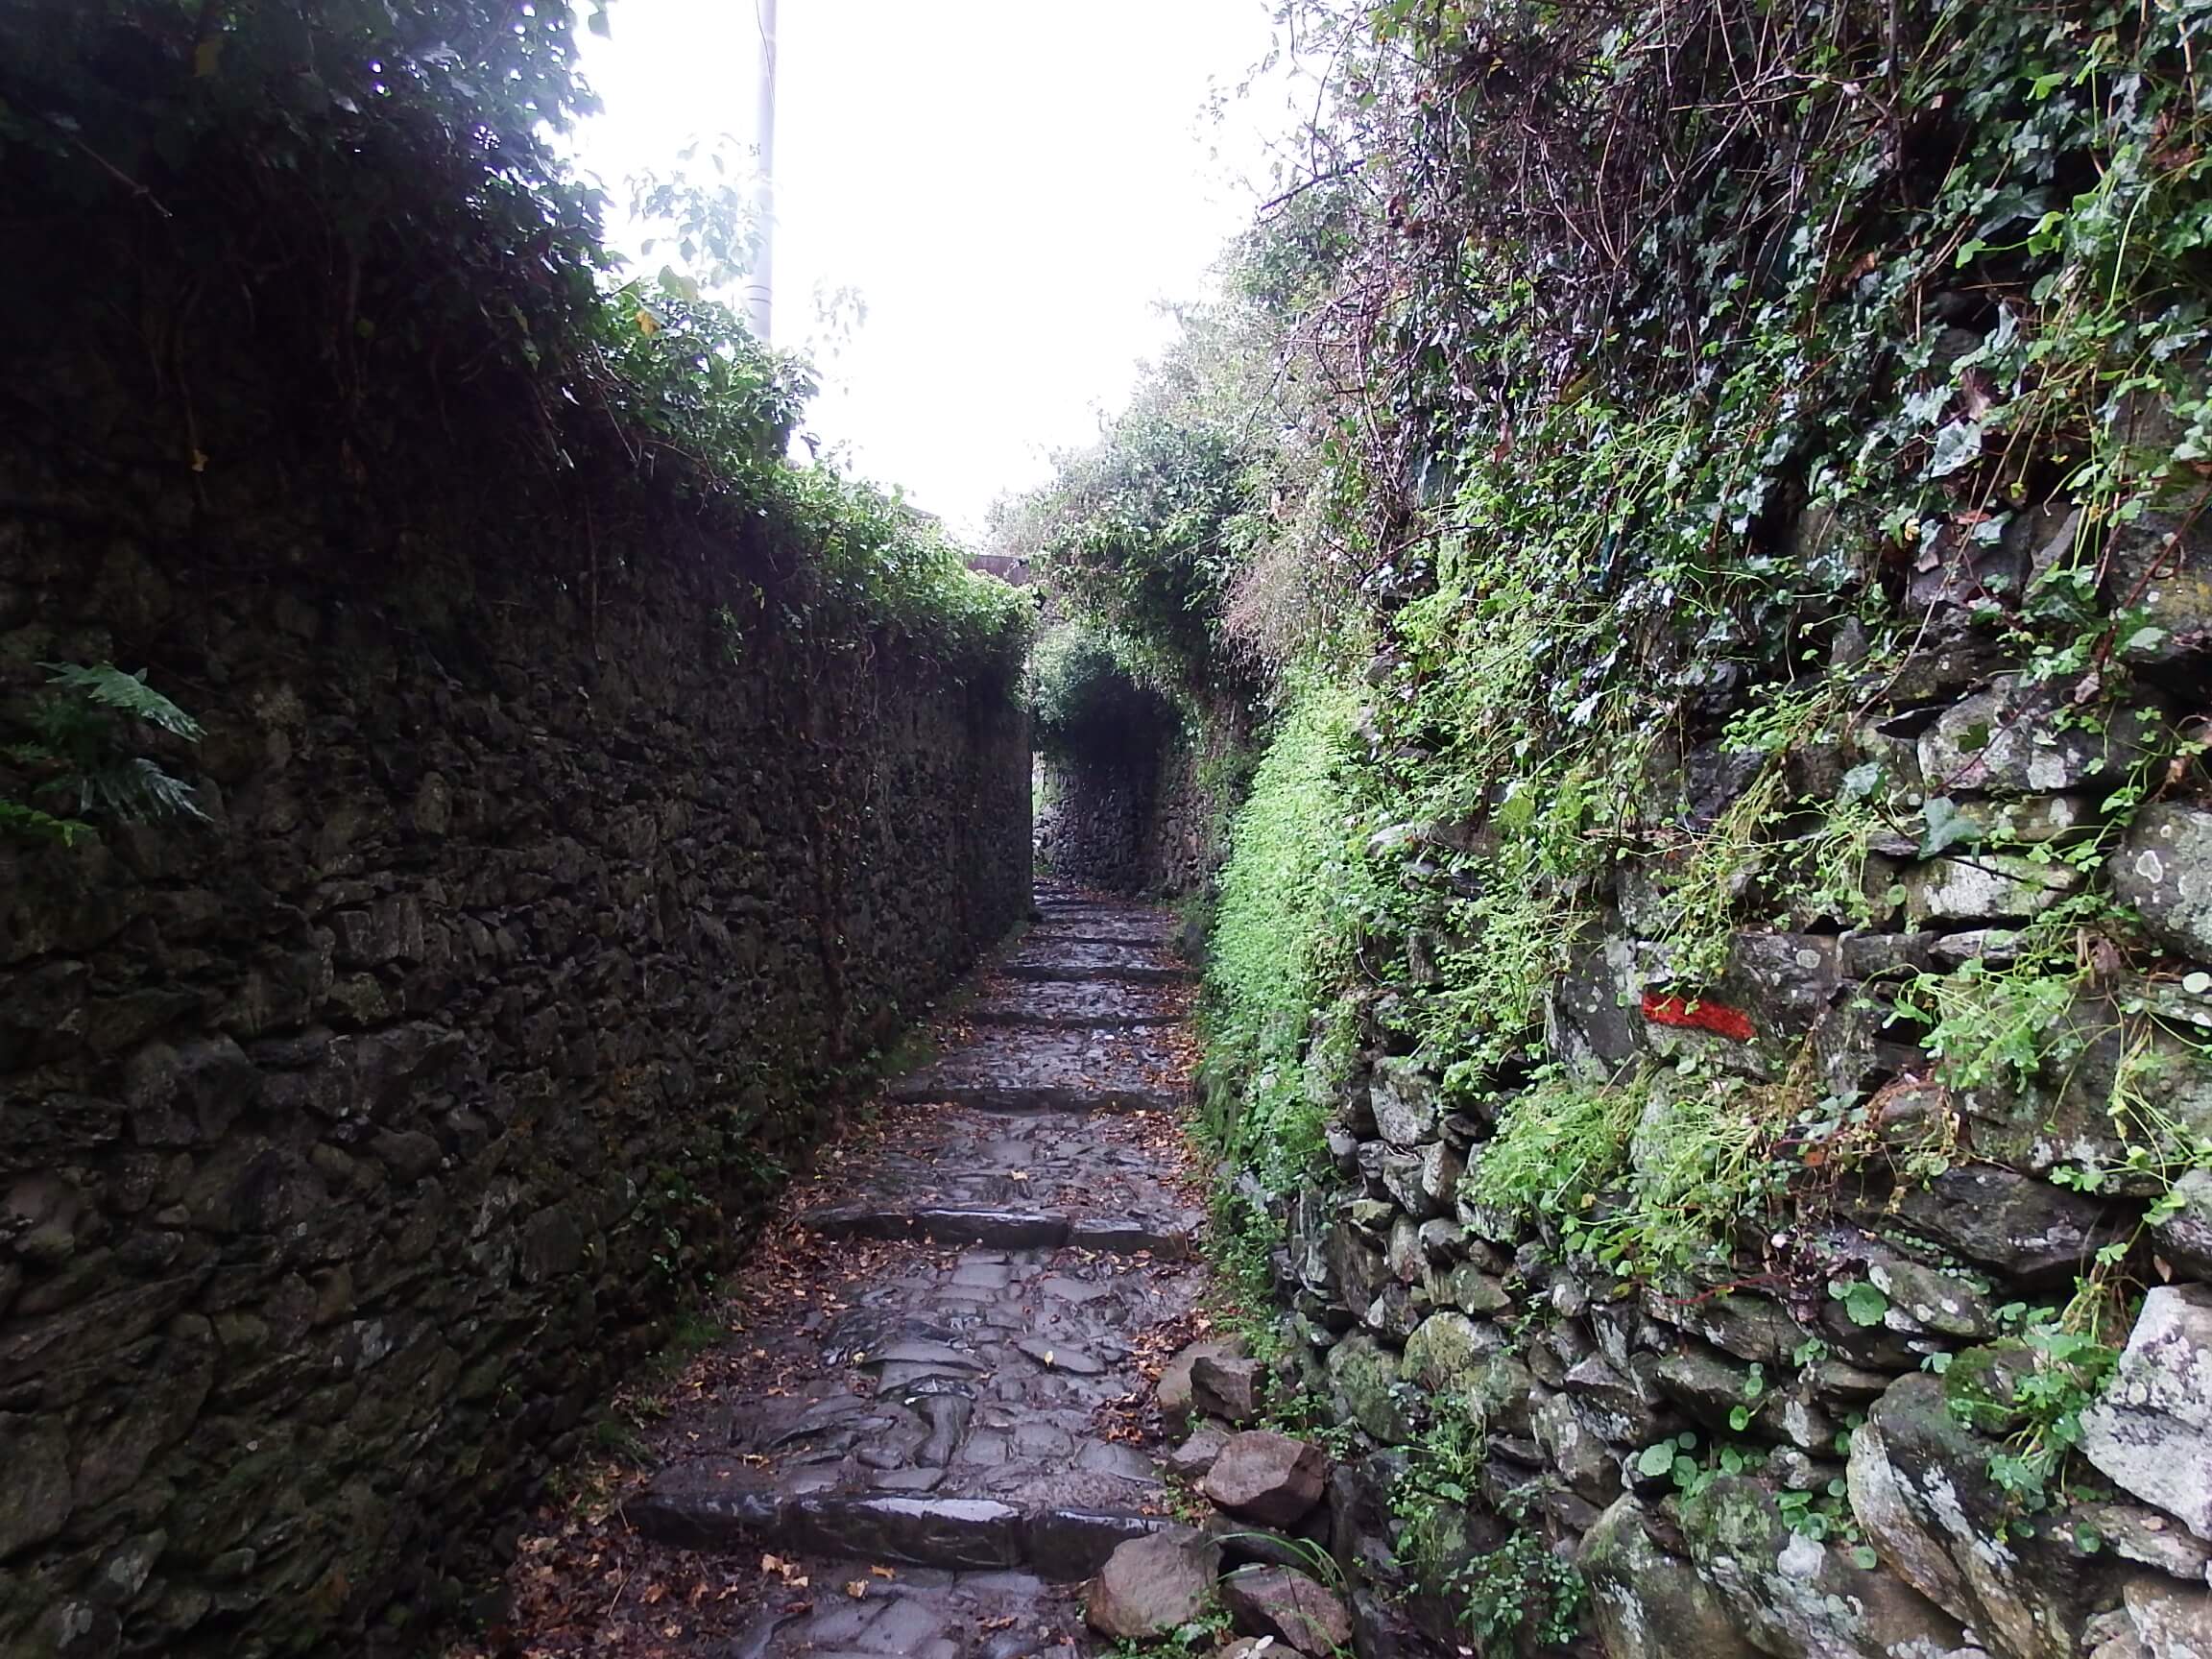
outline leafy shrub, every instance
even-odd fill
[[[1588,1583],[1573,1561],[1549,1545],[1539,1531],[1516,1530],[1500,1548],[1475,1556],[1459,1574],[1456,1587],[1463,1598],[1463,1623],[1484,1653],[1511,1651],[1522,1652],[1572,1643],[1580,1632],[1589,1600]]]
[[[246,7],[154,0],[0,3],[0,187],[26,220],[69,221],[73,236],[11,263],[11,298],[54,336],[102,341],[118,307],[159,342],[154,374],[195,475],[245,449],[230,401],[191,395],[195,378],[233,380],[245,352],[302,443],[330,444],[356,486],[387,467],[417,495],[443,478],[469,499],[489,474],[565,491],[582,477],[596,508],[583,536],[533,544],[550,583],[597,576],[601,546],[657,533],[667,501],[686,507],[754,588],[756,619],[860,648],[870,629],[907,638],[965,674],[1012,680],[1031,612],[1023,596],[966,570],[964,557],[936,527],[886,493],[785,457],[814,381],[805,364],[770,349],[685,278],[626,279],[601,238],[602,195],[565,163],[556,134],[596,105],[576,73],[573,33],[581,13],[604,27],[605,0],[284,0]]]
[[[1579,1215],[1624,1166],[1629,1136],[1641,1108],[1643,1089],[1631,1082],[1593,1086],[1564,1074],[1552,1074],[1518,1094],[1504,1110],[1496,1135],[1484,1144],[1467,1178],[1467,1192],[1477,1203],[1523,1219]]]
[[[1661,1096],[1533,1076],[1545,991],[1616,903],[1651,950],[1608,974],[1694,1000],[1724,978],[1738,930],[1876,926],[1900,900],[1871,850],[1902,840],[1930,858],[1974,836],[1960,806],[1869,734],[1933,639],[2008,661],[2060,722],[2090,730],[2188,671],[2143,608],[2152,558],[2196,541],[2212,443],[2211,138],[2200,68],[2205,6],[2014,8],[1953,0],[1848,0],[1787,10],[1753,0],[1609,0],[1585,8],[1315,0],[1291,8],[1325,72],[1310,160],[1231,262],[1238,350],[1203,317],[1101,452],[1073,531],[1078,604],[1186,665],[1248,649],[1287,705],[1323,682],[1362,706],[1361,733],[1327,776],[1334,903],[1296,900],[1291,779],[1305,735],[1283,727],[1225,879],[1248,971],[1210,981],[1209,1072],[1255,1152],[1312,1142],[1318,1096],[1296,1074],[1317,1011],[1357,998],[1359,1043],[1386,1038],[1436,1064],[1455,1101],[1516,1099],[1471,1179],[1487,1203],[1546,1221],[1564,1241],[1640,1273],[1710,1263],[1763,1209],[1875,1159],[1907,1181],[1939,1169],[1960,1144],[1949,1118],[1910,1146],[1883,1135],[1873,1100],[1827,1096],[1806,1074],[1755,1085],[1682,1054],[1683,1080]],[[1923,1025],[1938,1080],[1960,1090],[2047,1087],[2099,1044],[2121,1050],[2108,1106],[2118,1166],[2061,1168],[2056,1179],[2146,1193],[2206,1153],[2164,1099],[2163,1066],[2201,1067],[2202,1044],[2161,1025],[2118,918],[2069,905],[2019,942],[2020,963],[1907,980],[1897,1007]],[[2166,779],[2113,780],[2104,839],[2037,850],[2090,876],[2135,802],[2202,778],[2195,740],[2165,734]],[[1238,481],[1179,519],[1163,480],[1225,477]],[[2090,1019],[2089,995],[2120,1003],[2115,1024]]]
[[[1346,852],[1346,807],[1340,778],[1353,705],[1344,693],[1318,687],[1308,692],[1285,716],[1256,771],[1250,794],[1232,830],[1233,855],[1223,875],[1206,979],[1204,1018],[1211,1122],[1226,1147],[1256,1162],[1265,1181],[1282,1188],[1309,1171],[1321,1149],[1320,1126],[1329,1100],[1308,1083],[1307,1049],[1323,991],[1341,969],[1346,928],[1339,905]]]
[[[1035,742],[1041,751],[1064,758],[1110,759],[1149,754],[1180,718],[1173,705],[1128,665],[1107,637],[1082,625],[1063,625],[1045,634],[1033,654],[1031,697]]]

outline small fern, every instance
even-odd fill
[[[56,840],[67,845],[88,827],[76,821],[59,817],[16,802],[0,799],[0,834],[34,840]]]
[[[145,669],[132,676],[107,662],[91,665],[48,662],[39,664],[49,671],[49,685],[78,693],[85,702],[115,709],[195,743],[204,735],[200,724],[169,699],[147,685]]]
[[[200,741],[203,730],[194,718],[146,683],[144,671],[134,676],[104,661],[98,664],[44,663],[53,691],[33,707],[23,720],[28,735],[0,749],[0,755],[37,777],[29,794],[72,802],[76,817],[62,817],[27,802],[0,798],[0,833],[30,839],[58,840],[67,844],[91,828],[84,819],[98,817],[123,823],[206,817],[186,784],[141,753],[132,721],[190,742]]]

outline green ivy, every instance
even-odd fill
[[[1311,1171],[1322,1151],[1322,1126],[1334,1079],[1310,1077],[1305,1059],[1325,992],[1343,971],[1342,890],[1347,854],[1341,772],[1347,762],[1352,703],[1342,692],[1318,686],[1291,706],[1254,778],[1251,792],[1232,830],[1233,855],[1222,878],[1205,982],[1204,1028],[1210,1123],[1224,1150],[1260,1167],[1263,1180],[1279,1190]]]

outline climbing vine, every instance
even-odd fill
[[[1868,926],[1900,904],[1877,846],[2003,854],[2008,836],[1900,764],[1871,729],[1909,659],[1941,641],[2008,661],[2059,731],[2098,734],[2185,672],[2189,649],[2145,605],[2203,504],[2211,319],[2199,47],[2212,6],[2018,8],[1837,1],[1782,10],[1751,0],[1637,0],[1574,12],[1427,0],[1315,4],[1286,13],[1327,74],[1307,160],[1231,258],[1227,296],[1165,381],[1078,470],[1094,522],[1153,522],[1145,468],[1218,430],[1273,434],[1207,513],[1220,567],[1149,610],[1127,599],[1192,566],[1132,538],[1094,540],[1071,592],[1142,637],[1190,639],[1193,612],[1289,685],[1311,672],[1351,687],[1363,738],[1342,764],[1340,902],[1262,910],[1279,940],[1315,927],[1294,958],[1344,964],[1370,1031],[1432,1062],[1463,1104],[1516,1094],[1538,1063],[1546,996],[1583,948],[1597,895],[1632,883],[1654,1005],[1688,1025],[1728,970],[1737,928]],[[1832,1145],[1853,1108],[1776,1085],[1759,1109],[1734,1103],[1677,1144],[1705,1149],[1712,1248],[1774,1173],[1763,1147]],[[1227,1036],[1215,1060],[1271,1098],[1292,1068]],[[2110,770],[2099,781],[2104,845],[2145,788]],[[1574,1168],[1624,1165],[1632,1113],[1607,1111],[1612,1145]],[[2164,733],[2143,744],[2185,770],[2194,737]],[[1902,999],[1908,1018],[1948,997],[1932,973]],[[1971,1000],[1958,997],[1932,1047],[1958,1047]],[[1203,349],[1227,334],[1262,358],[1262,373]],[[2096,919],[2105,949],[2130,949],[2126,921]],[[2019,851],[2080,867],[2078,844]],[[2131,1105],[2134,1146],[2158,1133]],[[1572,1186],[1564,1165],[1528,1180]]]

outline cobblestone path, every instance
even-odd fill
[[[894,1082],[874,1130],[830,1150],[791,1194],[783,1258],[734,1273],[729,1339],[696,1360],[644,1435],[654,1467],[616,1494],[589,1558],[646,1581],[583,1627],[516,1631],[508,1652],[598,1651],[992,1659],[1093,1650],[1074,1592],[1121,1540],[1166,1524],[1150,1388],[1162,1361],[1189,1336],[1205,1274],[1194,1254],[1202,1210],[1187,1170],[1178,1117],[1189,1095],[1189,973],[1166,949],[1173,919],[1161,910],[1041,889],[1039,922],[960,1012],[954,1040],[937,1062]],[[559,1537],[521,1545],[528,1554],[561,1555]],[[592,1544],[570,1524],[570,1554]]]

